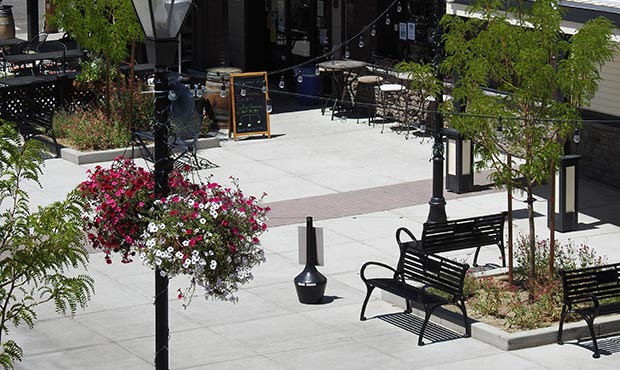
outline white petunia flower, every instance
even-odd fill
[[[211,260],[210,265],[211,270],[215,270],[217,267],[217,261],[215,260]]]
[[[182,252],[178,251],[175,253],[175,257],[179,259],[182,259],[184,255]]]
[[[167,252],[170,253],[174,252],[174,248],[171,246],[170,245],[167,249]]]
[[[155,223],[151,222],[152,223],[149,223],[148,227],[148,231],[152,233],[154,233],[158,231],[158,229]]]
[[[167,226],[163,223],[162,222],[159,226],[160,231],[161,230],[164,230],[166,227]]]
[[[204,218],[200,218],[199,222],[203,225],[206,224],[207,220]]]
[[[189,246],[190,242],[188,240],[184,240],[182,243],[183,246],[185,247]]]

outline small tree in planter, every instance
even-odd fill
[[[22,349],[12,340],[7,340],[3,337],[9,333],[9,326],[28,325],[31,329],[37,320],[36,307],[51,302],[58,313],[74,315],[78,307],[85,308],[93,292],[93,281],[90,276],[82,274],[72,277],[64,275],[70,268],[86,267],[89,253],[82,247],[85,240],[81,227],[82,209],[80,199],[72,192],[66,200],[30,211],[28,192],[22,188],[26,182],[38,182],[42,164],[42,149],[39,142],[31,140],[22,143],[20,137],[10,125],[0,122],[0,204],[0,294],[0,365],[5,369],[13,369],[13,363],[22,358]]]
[[[128,56],[128,44],[141,39],[143,34],[135,14],[131,1],[121,0],[52,0],[55,10],[52,22],[73,37],[81,46],[89,51],[102,55],[104,62],[106,113],[109,113],[109,99],[111,87],[111,80],[113,73]]]
[[[612,22],[603,17],[588,21],[572,36],[564,37],[561,29],[562,11],[557,0],[542,0],[526,4],[522,2],[506,3],[494,0],[476,0],[469,11],[481,13],[481,17],[475,17],[465,20],[459,17],[445,16],[440,23],[446,30],[443,39],[447,56],[441,66],[444,72],[458,77],[453,92],[454,99],[463,104],[466,114],[448,115],[451,125],[473,140],[481,160],[477,163],[478,167],[492,167],[492,177],[497,185],[510,185],[524,192],[528,208],[529,272],[529,281],[535,286],[536,269],[535,262],[536,246],[534,216],[534,187],[548,180],[550,172],[550,162],[557,161],[563,150],[563,144],[580,124],[580,107],[588,105],[596,92],[600,66],[614,56],[617,46],[611,38]],[[519,165],[505,162],[505,153],[522,161]],[[494,85],[500,93],[486,94],[484,88]]]

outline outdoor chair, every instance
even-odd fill
[[[63,43],[59,41],[45,41],[38,44],[36,48],[37,53],[58,52],[60,57],[59,58],[47,59],[41,60],[38,67],[39,72],[43,74],[55,74],[62,73],[66,72],[66,58],[67,46]]]
[[[407,113],[409,96],[407,87],[400,78],[395,68],[396,61],[385,59],[379,59],[377,71],[382,78],[382,82],[377,87],[380,96],[382,120],[381,119],[382,126],[381,133],[383,133],[385,124],[389,119],[400,120],[400,126],[407,124]],[[404,101],[404,110],[402,109]]]

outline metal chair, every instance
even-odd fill
[[[407,85],[405,85],[399,80],[397,71],[394,69],[395,61],[387,59],[381,61],[377,70],[382,73],[382,81],[377,87],[381,101],[382,111],[382,126],[381,133],[384,133],[384,127],[391,114],[393,119],[396,120],[393,112],[396,107],[396,113],[402,113],[401,122],[400,126],[406,125],[407,121],[407,114],[409,97]],[[405,102],[404,111],[400,109],[402,100]]]
[[[38,44],[36,48],[36,53],[59,52],[59,58],[47,59],[41,60],[38,69],[40,73],[47,74],[53,74],[62,73],[66,72],[66,60],[67,46],[63,43],[59,41],[45,41]]]

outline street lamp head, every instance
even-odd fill
[[[174,64],[178,42],[177,38],[188,14],[193,0],[131,0],[143,30],[146,37],[145,43],[149,62],[154,63],[156,67],[164,67]]]

